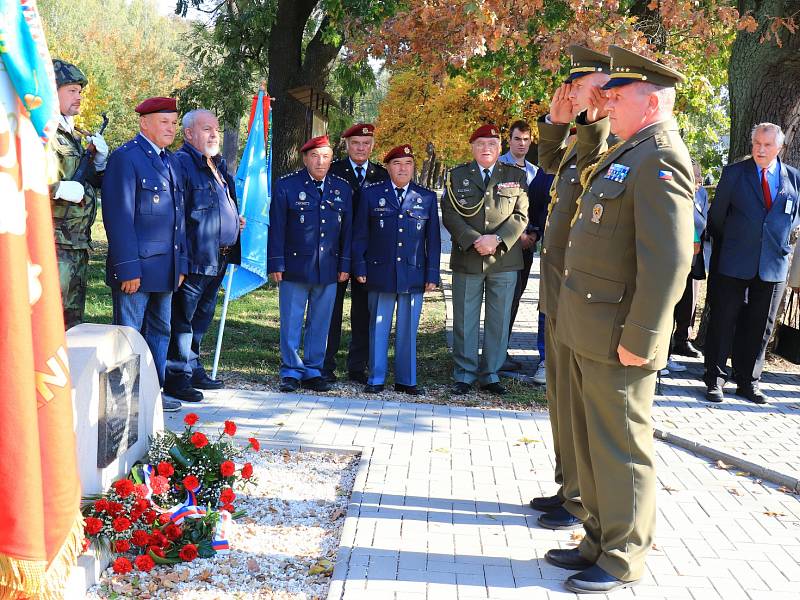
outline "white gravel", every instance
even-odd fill
[[[231,553],[172,566],[158,566],[148,574],[135,571],[123,576],[113,574],[110,568],[103,574],[101,582],[87,593],[87,599],[155,598],[197,600],[237,599],[318,600],[327,597],[329,574],[309,575],[309,570],[322,559],[334,562],[358,461],[357,456],[329,453],[263,449],[259,452],[247,451],[244,461],[252,462],[257,485],[237,494],[236,509],[247,511],[247,516],[234,522],[230,539]]]

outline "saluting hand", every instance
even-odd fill
[[[569,98],[571,85],[567,83],[563,83],[556,91],[552,99],[549,113],[551,122],[555,124],[567,124],[571,122],[575,116],[574,108],[572,103]]]
[[[619,359],[622,365],[627,366],[641,366],[648,362],[648,359],[640,357],[636,355],[629,351],[620,344],[618,346],[618,353]]]
[[[606,117],[608,113],[606,107],[608,99],[606,91],[599,86],[593,86],[590,91],[589,100],[589,106],[586,112],[586,119],[588,123],[593,123]]]

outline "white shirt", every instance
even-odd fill
[[[160,154],[163,149],[158,146],[143,133],[140,132],[142,137],[149,142],[158,155],[160,155]]]
[[[59,123],[65,130],[71,134],[74,133],[74,119],[72,116],[60,115],[60,119]]]

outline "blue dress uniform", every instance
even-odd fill
[[[416,335],[421,313],[425,283],[439,283],[440,265],[440,231],[436,193],[410,182],[399,198],[392,181],[386,181],[363,188],[354,230],[354,276],[366,278],[370,309],[370,366],[369,385],[383,385],[386,377],[389,335],[396,305],[397,311],[395,354],[395,384],[411,387],[416,385]]]
[[[336,292],[338,272],[350,272],[352,232],[352,192],[349,184],[344,180],[328,172],[323,182],[321,195],[306,168],[279,179],[270,208],[270,228],[268,242],[268,273],[283,272],[283,277],[279,287],[281,368],[280,377],[304,380],[320,377],[325,355],[327,338]],[[305,330],[303,360],[298,354],[303,326]]]

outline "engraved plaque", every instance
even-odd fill
[[[104,468],[110,464],[138,440],[139,385],[140,368],[140,358],[138,354],[131,356],[124,361],[110,367],[99,375],[99,410],[97,468]]]

